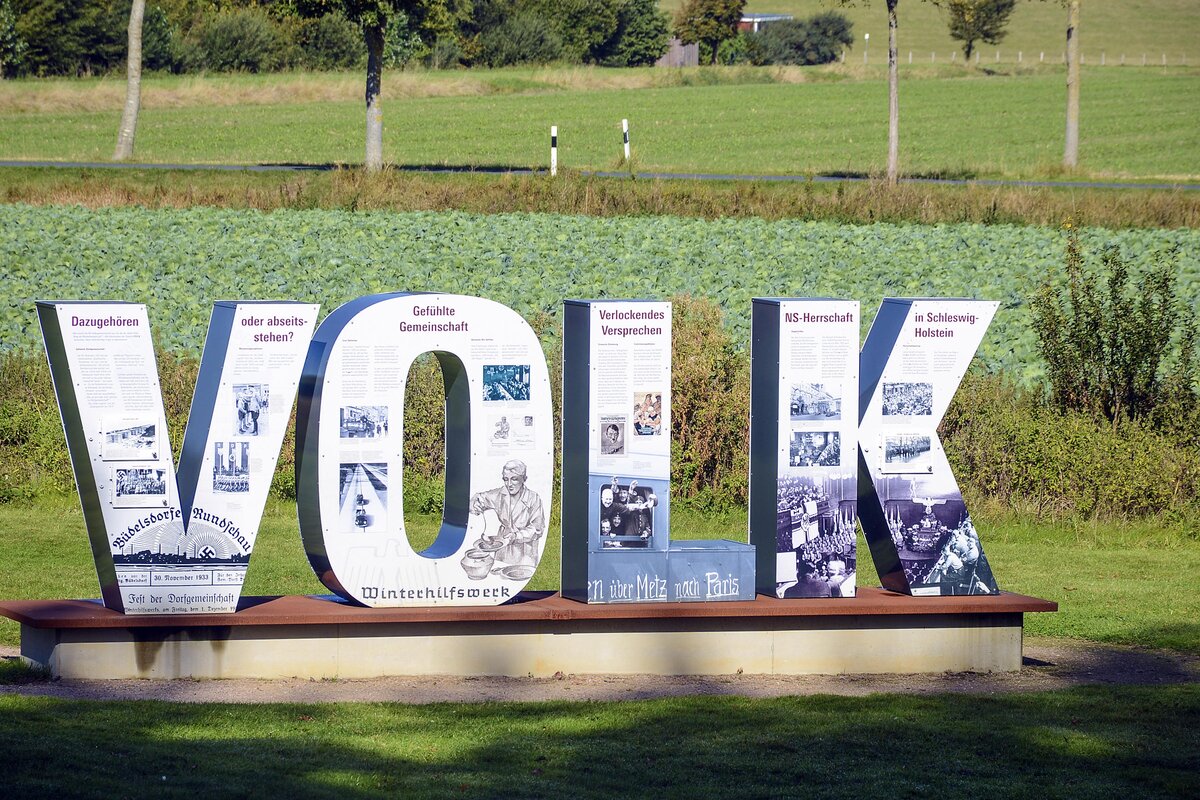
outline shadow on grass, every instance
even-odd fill
[[[818,697],[765,700],[702,698],[628,702],[404,706],[391,704],[220,706],[149,702],[71,702],[13,696],[0,698],[0,751],[6,754],[6,783],[12,796],[145,797],[247,796],[257,794],[291,797],[611,797],[787,797],[836,786],[838,796],[1107,797],[1194,797],[1200,753],[1200,686],[1158,688],[1088,688],[1031,695]]]

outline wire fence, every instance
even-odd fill
[[[925,52],[910,50],[899,54],[901,63],[913,64],[928,63],[972,63],[977,66],[992,64],[1066,64],[1066,51],[1051,52],[1045,51],[1032,52],[997,49],[988,53],[977,50],[967,59],[961,51],[955,50],[949,53]],[[1198,62],[1186,53],[1146,52],[1110,54],[1105,51],[1080,54],[1081,64],[1107,66],[1185,66]],[[877,55],[864,49],[862,60],[863,65],[886,63],[886,51]],[[841,62],[846,63],[848,54],[842,51]]]

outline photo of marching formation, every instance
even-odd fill
[[[527,466],[522,460],[512,459],[501,467],[500,486],[473,494],[469,503],[469,511],[472,517],[468,524],[470,530],[478,535],[473,548],[467,550],[460,563],[469,580],[481,580],[493,574],[508,580],[520,581],[527,580],[532,576],[540,559],[546,525],[545,507],[540,496],[526,485],[528,475]]]
[[[658,504],[658,499],[652,488],[639,486],[636,479],[622,485],[615,475],[610,484],[601,487],[599,491],[599,526],[601,547],[607,549],[632,548],[650,548],[653,543],[653,508]]]
[[[372,533],[385,531],[388,494],[388,465],[384,463],[342,463],[339,469],[339,514],[342,532],[359,532]]]
[[[530,365],[483,365],[483,401],[528,401],[530,397]]]
[[[835,431],[792,431],[789,455],[789,465],[793,467],[835,467],[841,465],[840,450],[840,433]]]
[[[227,493],[248,493],[250,488],[249,465],[249,455],[250,443],[245,441],[215,442],[213,458],[213,491]]]
[[[922,434],[890,434],[885,436],[883,450],[884,460],[882,471],[886,473],[932,473],[931,436]]]
[[[128,467],[114,469],[112,473],[113,505],[117,507],[162,507],[168,505],[168,486],[165,469],[156,467]]]
[[[791,421],[841,420],[841,384],[823,384],[801,383],[791,386],[789,411]]]
[[[932,416],[933,389],[930,382],[904,382],[888,383],[884,382],[883,387],[883,396],[882,415],[887,416]]]
[[[960,495],[955,493],[943,496],[912,496],[906,499],[896,498],[886,500],[884,504],[885,514],[891,534],[910,587],[937,586],[941,595],[994,594],[998,589],[978,536]],[[916,481],[889,480],[907,484],[911,492],[917,489]]]
[[[105,422],[102,447],[102,459],[106,461],[140,460],[145,461],[157,460],[159,447],[157,432],[159,428],[155,421],[124,418]]]
[[[633,429],[635,434],[641,436],[661,435],[662,431],[662,392],[634,392],[633,415]]]
[[[386,437],[388,433],[388,406],[344,406],[339,409],[339,438],[345,439],[366,438],[379,438]]]
[[[777,528],[776,593],[778,597],[850,597],[855,595],[856,555],[856,484],[853,474],[828,478],[794,477],[781,478],[778,483]]]
[[[236,430],[232,434],[236,436],[260,436],[267,432],[267,413],[269,402],[269,387],[265,384],[235,384],[232,389],[237,412]]]
[[[602,455],[623,455],[625,451],[625,438],[627,419],[624,415],[601,415],[599,427],[600,443],[600,451]]]

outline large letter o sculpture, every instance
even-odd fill
[[[300,387],[297,426],[297,489],[300,530],[309,561],[322,583],[342,597],[369,606],[496,605],[515,596],[532,577],[545,547],[550,510],[554,437],[550,386],[545,359],[536,335],[519,315],[503,305],[480,298],[442,294],[395,293],[366,296],[341,306],[323,321],[312,340]],[[446,499],[440,533],[428,550],[415,552],[406,535],[403,510],[403,412],[407,374],[415,358],[432,352],[441,364],[446,396]]]

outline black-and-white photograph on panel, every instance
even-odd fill
[[[214,492],[233,493],[246,493],[250,491],[250,475],[249,460],[250,443],[246,441],[214,442],[213,465],[213,487]]]
[[[841,385],[830,383],[799,383],[791,386],[789,408],[791,421],[807,421],[840,420],[842,408]]]
[[[621,455],[625,454],[627,419],[625,415],[600,415],[599,420],[599,427],[598,432],[600,440],[600,451],[602,455]]]
[[[776,592],[778,597],[842,597],[854,595],[857,560],[856,545],[856,484],[853,475],[826,478],[811,476],[783,476],[778,481],[776,544]]]
[[[511,459],[502,466],[497,487],[472,494],[468,507],[472,518],[468,529],[478,532],[479,536],[460,562],[468,578],[472,580],[481,580],[492,574],[514,581],[528,580],[536,570],[544,544],[546,525],[546,508],[540,495],[525,485],[529,478],[527,464],[519,459]],[[483,522],[479,527],[474,524],[475,518]]]
[[[269,387],[265,384],[233,384],[233,397],[237,413],[234,436],[258,436],[267,434],[267,427],[269,400]]]
[[[639,548],[648,548],[652,545],[653,529],[653,509],[658,503],[658,498],[652,487],[640,485],[637,480],[622,480],[614,475],[612,482],[599,488],[599,526],[601,546],[606,549]]]
[[[792,431],[789,452],[789,464],[793,467],[811,467],[815,466],[832,467],[841,465],[840,444],[840,433],[836,431]]]
[[[488,365],[482,365],[483,401],[528,401],[530,397],[530,366],[526,364],[500,364]]]
[[[642,436],[662,435],[662,391],[639,391],[634,393],[633,404],[633,431],[635,435]]]
[[[376,439],[388,436],[389,416],[388,406],[369,405],[340,406],[339,413],[339,437],[343,439]]]
[[[925,434],[887,434],[884,438],[882,472],[892,474],[919,473],[932,473],[931,435]]]
[[[925,486],[898,478],[886,480],[905,482],[896,485],[896,495],[884,502],[885,517],[909,584],[914,587],[939,585],[941,594],[986,594],[995,590],[996,583],[974,526],[958,493],[944,495],[924,494]]]
[[[112,487],[112,504],[116,507],[147,508],[167,506],[169,501],[169,485],[166,469],[152,465],[113,468],[111,475]]]
[[[125,461],[129,460],[152,461],[158,459],[160,425],[156,419],[143,419],[123,417],[104,420],[103,439],[101,445],[101,456],[104,461]]]
[[[385,531],[387,522],[388,484],[388,465],[384,463],[341,463],[339,474],[339,518],[343,532],[356,532],[372,533]]]
[[[933,384],[928,382],[883,382],[882,416],[932,416],[933,392]]]

